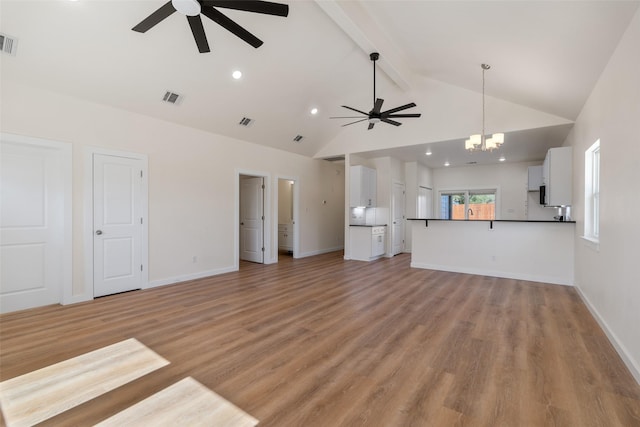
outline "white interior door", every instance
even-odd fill
[[[433,198],[432,189],[430,188],[420,186],[418,189],[418,207],[417,218],[433,218]]]
[[[264,177],[250,177],[252,178],[241,177],[240,188],[240,259],[260,263],[264,263]]]
[[[397,182],[393,184],[392,205],[392,255],[398,254],[404,251],[405,220],[405,216],[404,212],[405,208],[405,184]]]
[[[0,255],[1,261],[0,300],[0,312],[7,312],[62,302],[65,261],[65,215],[71,215],[65,209],[65,188],[65,172],[65,154],[59,149],[52,146],[26,144],[10,142],[4,138],[0,143],[1,162],[0,171]]]
[[[142,284],[142,179],[142,161],[138,159],[99,154],[93,154],[93,183],[94,217],[93,221],[94,263],[94,296],[97,297],[141,288]]]

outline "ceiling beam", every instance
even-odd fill
[[[374,51],[380,53],[379,68],[401,89],[407,91],[412,88],[413,73],[406,59],[399,53],[399,49],[394,44],[380,29],[369,13],[364,2],[357,0],[339,2],[335,0],[316,0],[316,3],[367,55]]]

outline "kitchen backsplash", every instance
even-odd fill
[[[350,208],[350,225],[383,225],[388,223],[388,208],[381,208]]]

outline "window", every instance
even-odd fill
[[[494,188],[489,190],[473,190],[451,191],[444,191],[440,192],[440,219],[467,220],[492,220],[496,219],[496,195],[497,191]]]
[[[600,140],[597,140],[585,153],[585,210],[584,233],[584,237],[589,240],[599,242],[599,210],[600,188]]]

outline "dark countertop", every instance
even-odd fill
[[[376,227],[387,226],[387,224],[376,224],[372,225],[358,224],[350,224],[351,227]]]
[[[418,221],[438,221],[461,222],[512,222],[535,223],[571,223],[575,225],[576,221],[567,221],[545,220],[473,220],[451,219],[446,219],[424,218],[407,218],[407,220]]]

